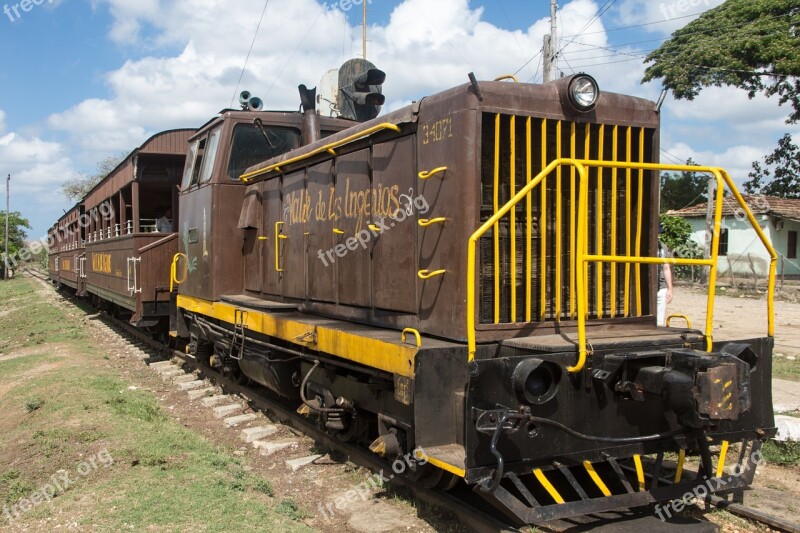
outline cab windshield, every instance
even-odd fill
[[[294,129],[273,127],[265,125],[261,127],[255,124],[237,124],[234,129],[230,159],[228,167],[228,178],[232,180],[238,180],[243,173],[250,167],[299,147],[300,143],[300,132]]]

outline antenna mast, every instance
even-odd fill
[[[363,8],[363,31],[362,35],[363,53],[363,59],[366,60],[367,58],[367,0],[362,0]]]
[[[551,15],[550,19],[551,31],[550,35],[545,35],[543,48],[544,64],[544,83],[554,81],[557,77],[557,60],[558,50],[557,27],[557,0],[550,0],[550,9]]]

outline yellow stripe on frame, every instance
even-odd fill
[[[719,460],[716,472],[716,477],[720,478],[723,474],[730,442],[726,440],[722,441],[720,453]]]
[[[372,338],[361,334],[336,329],[335,325],[329,326],[318,325],[318,317],[307,316],[310,323],[306,323],[295,315],[291,318],[285,318],[278,314],[248,309],[243,325],[250,331],[281,339],[296,345],[343,358],[347,360],[414,379],[414,361],[419,349],[409,344],[403,344],[398,335],[396,342]],[[178,308],[218,320],[230,324],[236,323],[236,313],[241,310],[234,305],[223,302],[211,302],[179,294],[177,302]],[[316,333],[316,342],[299,340],[315,338],[308,333]]]
[[[602,493],[603,495],[607,497],[612,495],[611,491],[609,490],[596,471],[590,461],[584,461],[584,466],[590,476]]]
[[[679,456],[674,479],[674,483],[678,483],[681,482],[685,462],[686,454],[686,450],[682,449],[679,452]]]
[[[549,481],[541,469],[535,469],[533,472],[537,479],[554,500],[558,504],[565,504],[565,501],[555,488]]]
[[[633,458],[635,464],[637,476],[639,487],[639,491],[644,491],[646,487],[645,483],[645,479],[643,467],[640,455],[634,455]]]

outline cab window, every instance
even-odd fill
[[[300,133],[296,130],[285,128],[277,128],[264,125],[263,130],[257,124],[239,124],[234,129],[231,151],[227,174],[229,179],[238,180],[250,167],[299,147],[300,143]]]
[[[186,160],[182,184],[182,188],[185,189],[201,183],[205,183],[211,179],[219,143],[220,133],[220,128],[217,128],[205,136],[195,141],[190,145]]]

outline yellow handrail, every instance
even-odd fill
[[[629,264],[639,266],[646,264],[666,264],[709,267],[710,271],[705,334],[708,352],[712,350],[714,301],[724,189],[726,184],[745,213],[771,258],[768,286],[768,337],[774,337],[774,297],[777,272],[777,254],[727,172],[722,168],[645,163],[559,158],[550,163],[511,199],[494,213],[469,239],[467,263],[467,329],[469,361],[473,361],[477,350],[476,331],[476,293],[477,289],[476,266],[478,240],[490,230],[535,188],[539,186],[552,171],[563,166],[569,166],[578,172],[580,183],[579,199],[577,212],[579,216],[576,240],[576,253],[572,259],[578,268],[576,277],[578,338],[578,359],[575,365],[566,369],[575,374],[583,369],[588,355],[586,337],[587,310],[589,297],[586,286],[589,263]],[[587,247],[589,229],[588,218],[589,186],[588,171],[590,167],[634,170],[638,170],[643,179],[644,171],[682,171],[712,174],[718,183],[715,207],[711,257],[707,259],[685,259],[614,255],[588,254]]]
[[[666,320],[666,327],[672,327],[670,326],[672,319],[681,319],[685,321],[687,325],[687,328],[691,329],[692,328],[691,321],[688,316],[681,314],[673,314],[669,316],[668,316]]]
[[[516,83],[520,83],[518,79],[515,75],[511,74],[504,74],[494,79],[494,81],[499,81],[512,80]]]
[[[401,340],[404,343],[406,343],[407,334],[411,333],[414,335],[416,342],[416,346],[421,349],[422,345],[422,341],[421,336],[419,331],[413,328],[407,328],[402,331]]]
[[[325,152],[335,156],[335,149],[378,132],[386,130],[390,130],[399,133],[402,129],[398,126],[391,123],[382,123],[337,141],[320,147],[306,154],[301,155],[242,175],[239,179],[246,183],[251,181],[255,178],[274,171],[280,172],[280,168],[303,161]]]
[[[418,277],[422,280],[429,280],[435,277],[440,276],[446,274],[447,270],[438,270],[431,272],[428,270],[420,270],[418,273]]]
[[[182,257],[188,261],[188,257],[182,253],[178,253],[174,255],[173,260],[171,265],[170,276],[170,293],[174,292],[174,286],[182,284],[186,279],[186,275],[185,273],[182,280],[178,280],[177,275],[177,265],[180,258]]]

